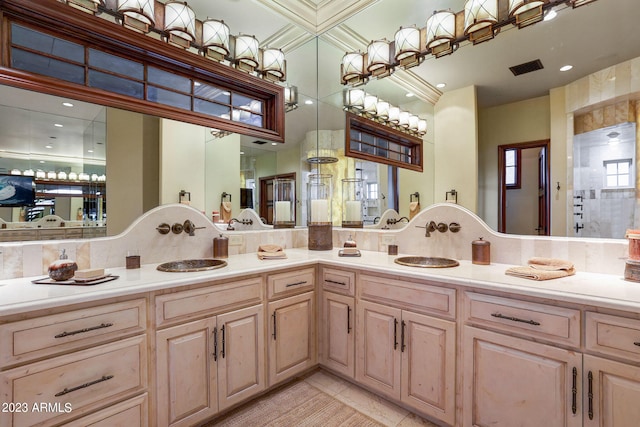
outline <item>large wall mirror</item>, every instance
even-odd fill
[[[76,186],[83,196],[73,196],[71,187],[62,184],[52,202],[41,202],[41,217],[51,212],[70,223],[82,220],[83,224],[98,229],[106,222],[105,235],[119,234],[134,218],[157,205],[179,202],[181,190],[190,194],[190,204],[212,218],[224,201],[231,201],[232,216],[249,206],[260,212],[260,179],[294,173],[296,181],[296,225],[305,225],[304,187],[311,172],[332,173],[336,178],[365,177],[371,183],[366,220],[371,225],[395,198],[399,215],[408,216],[412,195],[419,193],[423,207],[444,200],[444,191],[454,186],[437,171],[464,174],[455,168],[459,159],[439,157],[436,145],[443,143],[436,124],[442,98],[453,108],[459,92],[474,86],[476,123],[470,123],[478,137],[473,149],[459,151],[456,155],[474,157],[478,168],[469,188],[457,187],[460,194],[476,193],[478,202],[467,206],[497,230],[499,189],[498,146],[551,139],[551,220],[559,225],[550,234],[623,238],[619,233],[607,234],[585,222],[602,196],[616,193],[598,188],[577,188],[590,178],[572,171],[575,160],[566,161],[582,142],[573,136],[573,117],[588,115],[625,100],[635,107],[640,87],[635,80],[624,90],[620,87],[592,102],[572,108],[549,96],[549,89],[566,88],[584,78],[640,56],[640,47],[628,38],[619,37],[620,28],[634,29],[633,0],[610,2],[601,0],[574,10],[564,6],[552,23],[541,22],[525,29],[505,28],[493,40],[475,47],[466,43],[452,55],[437,59],[429,58],[420,66],[384,79],[371,80],[362,88],[391,103],[409,109],[429,122],[424,141],[424,172],[398,171],[396,188],[389,187],[393,173],[387,166],[360,162],[344,157],[344,128],[343,93],[339,65],[346,50],[365,49],[369,41],[385,37],[391,39],[399,26],[423,25],[433,9],[463,10],[464,0],[438,1],[427,10],[419,0],[398,3],[391,0],[375,1],[345,19],[328,19],[319,36],[300,20],[263,7],[258,1],[241,0],[243,7],[221,5],[217,11],[208,10],[210,1],[190,1],[198,16],[214,15],[225,19],[235,32],[253,33],[263,41],[284,28],[298,36],[283,40],[287,61],[287,83],[298,87],[298,107],[286,113],[285,144],[254,136],[212,133],[212,128],[115,108],[84,104],[78,117],[68,109],[58,113],[46,107],[70,99],[8,88],[14,95],[0,97],[0,109],[21,113],[21,120],[3,120],[0,135],[0,174],[28,170],[59,173],[88,173],[89,181]],[[636,111],[622,123],[594,128],[603,147],[615,132],[635,146],[638,126],[629,131],[627,123],[638,122]],[[572,45],[572,53],[562,59],[573,62],[574,71],[562,74],[556,71],[562,65],[545,56],[547,51],[559,49],[561,45]],[[507,68],[540,56],[545,62],[545,70],[514,77]],[[306,161],[326,145],[340,159],[337,163],[317,165]],[[0,217],[5,223],[22,221],[19,207],[0,208]],[[597,160],[605,183],[612,158]],[[490,79],[479,68],[500,67],[498,79]],[[74,139],[50,138],[66,129],[75,129]],[[46,147],[52,140],[57,148],[67,144],[68,153],[55,153]],[[553,134],[558,119],[562,119],[569,133]],[[632,188],[640,174],[632,173],[623,192]],[[260,10],[244,22],[239,10]],[[624,67],[630,75],[637,75],[638,61]],[[20,125],[22,135],[17,143],[10,125]],[[583,32],[584,25],[602,28],[597,35]],[[625,165],[616,163],[616,179],[623,179]],[[620,160],[631,159],[630,170],[637,170],[635,156],[620,156]],[[70,121],[61,128],[55,127],[56,117]],[[619,211],[612,209],[608,223],[615,223]],[[552,151],[560,139],[562,151]],[[447,82],[446,88],[434,88],[440,82]],[[574,233],[575,219],[583,219]],[[618,83],[623,81],[622,71],[618,71]],[[593,93],[593,88],[585,87],[583,93]],[[579,166],[585,168],[585,153]],[[38,219],[35,209],[30,218]],[[640,217],[634,212],[625,217]]]

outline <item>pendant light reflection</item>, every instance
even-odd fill
[[[221,61],[228,57],[230,53],[229,47],[230,33],[230,28],[221,20],[209,19],[204,21],[203,22],[203,33],[202,50],[205,55],[217,61]]]
[[[259,44],[257,39],[252,35],[244,35],[242,34],[235,37],[234,61],[237,69],[247,72],[252,72],[256,70],[259,64],[259,59],[258,55],[259,49]]]
[[[123,25],[138,32],[148,33],[150,29],[149,27],[153,27],[155,23],[154,19],[155,13],[155,0],[117,0],[117,11],[122,13],[124,16]]]
[[[191,42],[195,40],[195,12],[188,6],[186,2],[170,1],[165,4],[164,30],[169,33],[168,41],[182,48],[189,48]]]

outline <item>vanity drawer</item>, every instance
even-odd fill
[[[455,289],[436,286],[430,282],[417,283],[376,276],[361,275],[359,280],[358,291],[359,298],[418,312],[433,314],[449,318],[455,318],[456,312],[456,293]]]
[[[269,299],[296,294],[314,289],[315,281],[315,267],[299,270],[295,270],[287,272],[272,274],[268,275],[267,279],[268,297]]]
[[[331,268],[322,268],[322,285],[323,289],[329,291],[347,295],[353,296],[355,291],[355,272]]]
[[[464,316],[466,322],[505,331],[519,333],[529,337],[533,337],[566,344],[576,347],[580,347],[580,311],[572,309],[502,297],[466,292],[464,304]]]
[[[587,312],[585,317],[586,331],[586,349],[610,355],[631,359],[636,362],[639,360],[640,352],[640,320],[606,314],[591,312]]]
[[[143,333],[146,329],[146,302],[143,298],[130,301],[110,304],[29,319],[0,325],[0,367],[12,366],[29,361],[35,360],[88,346],[106,342],[111,339],[118,338],[131,334]]]
[[[65,427],[96,427],[133,426],[146,427],[149,425],[148,420],[148,393],[144,394],[109,407],[68,423],[65,423]]]
[[[138,336],[127,339],[12,369],[0,373],[0,401],[19,403],[29,410],[22,412],[0,412],[0,425],[17,427],[37,425],[52,425],[105,406],[120,399],[131,397],[135,394],[144,392],[147,386],[147,346],[145,336]],[[37,408],[46,405],[42,410],[33,410],[35,404]]]
[[[263,283],[260,277],[225,283],[217,284],[208,287],[160,295],[155,298],[156,323],[158,327],[183,321],[210,315],[243,307],[262,303],[263,297]]]

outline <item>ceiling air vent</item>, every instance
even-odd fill
[[[260,140],[256,140],[252,142],[255,144],[262,145],[263,145],[267,143],[267,141]]]
[[[512,73],[516,76],[520,75],[539,70],[544,68],[541,61],[539,59],[521,64],[515,66],[509,67]]]

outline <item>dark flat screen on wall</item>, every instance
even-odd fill
[[[10,207],[35,206],[35,187],[33,177],[12,175],[0,175],[0,207]]]

